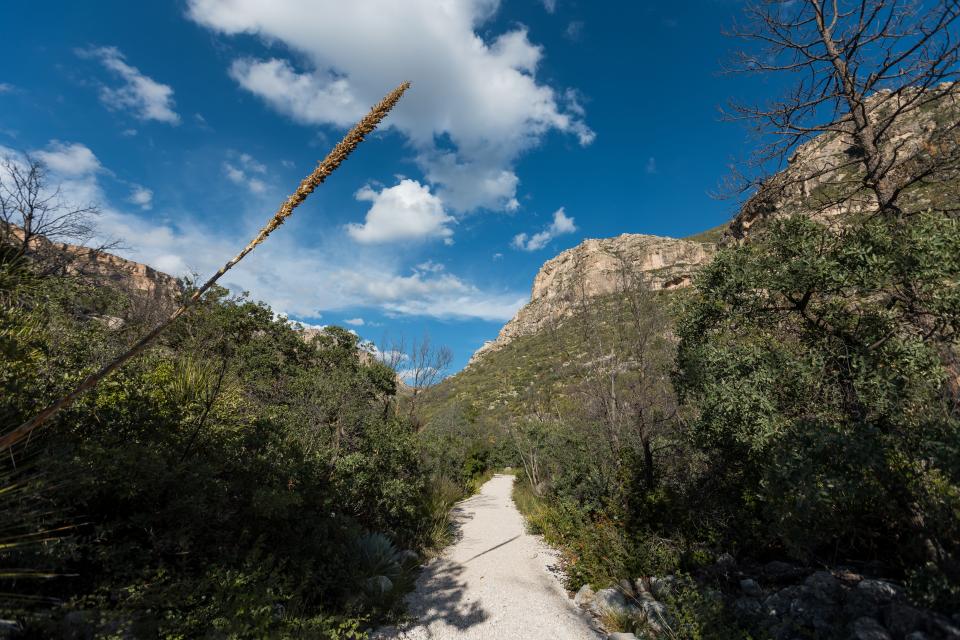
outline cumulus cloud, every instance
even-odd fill
[[[484,291],[452,274],[431,275],[416,271],[409,275],[385,273],[378,274],[345,270],[337,274],[345,289],[361,297],[378,301],[378,306],[388,314],[399,315],[421,315],[437,317],[473,318],[494,321],[508,320],[527,301],[527,297],[511,293],[498,294]]]
[[[495,36],[480,35],[499,8],[499,0],[462,0],[457,2],[374,0],[346,4],[337,0],[293,0],[280,4],[264,0],[188,0],[188,16],[198,23],[223,34],[255,34],[268,43],[284,43],[304,65],[299,67],[285,57],[234,59],[228,72],[240,86],[264,100],[270,107],[301,123],[349,126],[401,79],[410,79],[414,85],[387,122],[405,135],[413,147],[418,164],[437,195],[457,213],[481,207],[503,211],[516,208],[518,182],[513,166],[521,153],[538,144],[549,130],[572,134],[584,145],[594,138],[580,111],[567,109],[563,99],[564,92],[538,80],[537,72],[544,50],[530,41],[525,27],[517,26]]]
[[[547,12],[553,14],[556,10],[557,0],[542,0],[542,4]]]
[[[363,326],[366,324],[363,318],[356,317],[358,318],[345,319],[343,322],[352,326]]]
[[[573,217],[566,216],[563,206],[554,213],[554,217],[552,223],[542,231],[535,233],[531,236],[526,233],[517,234],[512,241],[512,246],[517,249],[527,251],[533,251],[541,249],[557,236],[575,232],[576,228]]]
[[[134,185],[129,200],[130,202],[139,206],[144,210],[150,210],[152,207],[153,191],[140,185]]]
[[[128,109],[140,120],[154,120],[175,125],[180,122],[180,117],[174,110],[173,89],[168,85],[160,83],[142,73],[136,68],[127,63],[123,54],[115,47],[101,47],[77,50],[77,54],[82,57],[96,59],[109,71],[123,82],[117,87],[102,86],[99,98],[108,109]]]
[[[224,174],[231,182],[245,187],[253,193],[259,194],[265,192],[267,187],[263,179],[255,176],[266,174],[266,166],[256,160],[250,155],[246,153],[236,154],[230,154],[231,158],[223,163]]]
[[[483,289],[443,269],[441,265],[428,261],[409,269],[393,254],[378,249],[368,253],[334,235],[320,244],[304,244],[294,229],[298,223],[295,218],[230,272],[221,283],[235,292],[249,291],[254,299],[266,301],[277,312],[305,318],[317,318],[327,311],[337,312],[367,308],[391,315],[412,315],[442,318],[466,318],[507,321],[528,299],[518,292]],[[263,222],[259,216],[233,230],[208,225],[199,215],[179,214],[162,220],[112,205],[98,181],[111,175],[92,151],[82,144],[52,141],[45,149],[32,152],[48,161],[54,182],[60,183],[65,201],[100,204],[98,243],[119,238],[125,242],[121,255],[180,277],[195,273],[206,276],[217,270],[225,259],[243,247]],[[232,159],[247,171],[256,171],[253,157],[246,161],[239,155]],[[0,146],[0,156],[14,153]]]
[[[83,144],[75,143],[64,143],[53,139],[44,150],[33,151],[33,155],[46,164],[50,170],[63,177],[75,177],[88,175],[101,170],[101,164],[92,151]]]
[[[8,83],[0,82],[0,94],[5,93],[12,93],[15,89],[14,85]]]
[[[367,244],[373,244],[441,238],[448,242],[454,233],[449,226],[454,219],[446,213],[441,199],[430,192],[429,187],[411,179],[403,179],[397,185],[378,191],[368,185],[355,193],[356,200],[372,202],[363,224],[347,224],[347,232],[355,241]]]

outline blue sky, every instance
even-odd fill
[[[739,8],[734,0],[689,0],[677,2],[587,2],[583,0],[353,0],[187,0],[137,3],[105,0],[96,2],[3,3],[0,16],[0,148],[32,152],[47,161],[70,197],[102,204],[101,234],[124,240],[125,255],[178,275],[193,271],[205,276],[236,252],[357,117],[402,79],[414,83],[383,131],[372,138],[276,233],[224,281],[304,323],[349,325],[367,339],[429,336],[453,349],[456,370],[527,300],[532,279],[543,262],[586,238],[638,232],[683,237],[729,220],[736,203],[711,199],[731,160],[745,156],[752,143],[741,126],[721,121],[717,108],[731,99],[755,100],[771,91],[761,80],[719,74],[722,59],[735,44],[721,34]]]

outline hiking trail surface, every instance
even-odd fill
[[[515,476],[498,474],[482,486],[480,493],[459,503],[451,514],[458,531],[458,540],[426,565],[418,578],[415,591],[408,597],[409,613],[414,620],[407,626],[382,628],[372,636],[382,640],[390,639],[577,640],[602,638],[591,626],[591,620],[567,596],[554,569],[558,562],[558,555],[537,537],[526,533],[524,520],[510,499]]]

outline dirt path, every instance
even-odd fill
[[[374,638],[446,639],[575,640],[601,638],[590,626],[590,621],[568,598],[558,579],[547,567],[557,563],[556,554],[536,537],[526,533],[523,520],[510,498],[514,477],[509,475],[497,475],[483,486],[479,494],[460,503],[453,514],[460,531],[460,539],[425,567],[417,582],[417,588],[409,598],[410,613],[416,621],[407,629],[381,629]]]

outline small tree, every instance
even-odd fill
[[[597,429],[599,446],[597,466],[609,469],[604,475],[609,488],[616,484],[626,451],[639,451],[643,487],[650,492],[657,484],[656,459],[658,441],[670,430],[676,419],[676,401],[669,374],[672,365],[674,348],[670,338],[671,324],[664,298],[652,289],[645,275],[628,256],[614,250],[609,253],[615,265],[612,293],[600,296],[587,291],[585,265],[575,265],[565,302],[570,310],[569,319],[552,322],[549,329],[558,348],[564,354],[565,370],[572,362],[577,373],[573,389],[587,427]]]
[[[15,247],[17,254],[31,258],[46,273],[62,272],[77,260],[116,246],[116,242],[92,248],[84,246],[72,251],[64,251],[52,246],[52,242],[58,241],[79,245],[88,245],[96,235],[95,219],[101,212],[96,204],[78,204],[66,200],[60,186],[51,184],[49,172],[45,164],[27,154],[8,156],[0,159],[0,240]]]
[[[415,339],[408,345],[403,337],[392,341],[385,338],[377,351],[378,359],[396,372],[398,377],[406,386],[406,402],[408,415],[416,424],[421,393],[440,382],[444,377],[452,362],[453,355],[448,346],[434,346],[426,332],[420,340]]]

